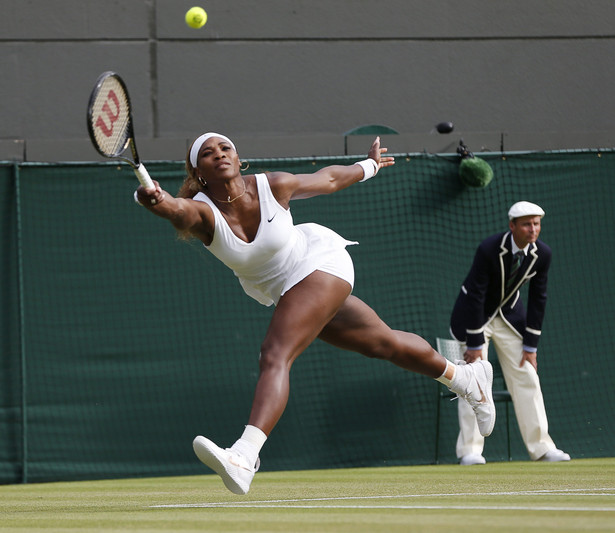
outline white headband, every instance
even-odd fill
[[[198,154],[202,146],[209,138],[214,137],[218,137],[222,139],[226,142],[230,144],[233,150],[237,151],[235,145],[229,138],[224,135],[217,133],[213,132],[209,132],[202,135],[195,140],[192,145],[190,152],[190,162],[193,168],[197,168]]]

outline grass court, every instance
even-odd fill
[[[566,463],[506,462],[478,466],[438,465],[258,473],[247,496],[236,496],[227,491],[216,475],[10,485],[0,486],[0,531],[101,532],[246,532],[327,533],[407,532],[556,531],[612,531],[615,527],[615,458],[579,459]]]

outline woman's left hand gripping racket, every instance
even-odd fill
[[[90,96],[87,114],[87,122],[89,134],[92,142],[97,151],[105,157],[123,160],[132,166],[139,181],[147,189],[153,189],[154,185],[146,169],[140,161],[137,151],[134,138],[130,100],[126,86],[124,82],[117,73],[109,71],[100,75]],[[130,147],[130,155],[121,155]]]

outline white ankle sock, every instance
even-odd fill
[[[446,362],[447,364],[444,371],[440,377],[435,379],[447,387],[450,388],[453,381],[454,380],[457,373],[457,367],[447,360]],[[453,367],[453,377],[450,379],[446,378],[445,375],[449,367]]]
[[[258,457],[259,453],[267,438],[267,435],[255,426],[247,425],[240,439],[235,442],[231,448],[247,458],[251,464],[255,464]]]
[[[473,374],[469,366],[470,365],[455,365],[455,373],[453,377],[450,381],[449,389],[453,392],[460,394],[465,394],[470,386],[472,382]]]

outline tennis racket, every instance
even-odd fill
[[[134,137],[130,99],[125,83],[116,72],[107,71],[100,75],[90,96],[87,113],[87,122],[90,138],[97,151],[103,156],[109,158],[117,158],[130,164],[141,184],[147,189],[153,189],[154,185],[147,171],[139,158]],[[130,146],[130,152],[126,151]]]

